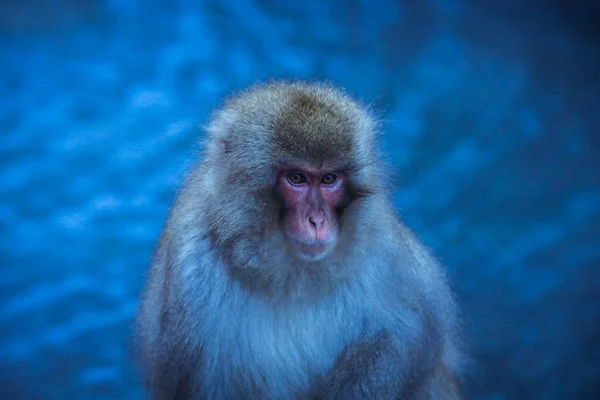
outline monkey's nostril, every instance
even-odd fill
[[[326,219],[320,216],[309,216],[309,221],[311,225],[318,229],[322,227]]]

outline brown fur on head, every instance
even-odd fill
[[[281,177],[288,170],[303,169],[315,174],[316,184],[320,178],[320,171],[339,171],[344,178],[341,199],[333,201],[329,208],[336,211],[332,217],[326,207],[318,204],[319,199],[311,200],[305,215],[302,210],[296,213],[297,217],[312,221],[315,213],[330,219],[339,219],[339,224],[330,221],[332,230],[340,230],[340,238],[352,231],[352,222],[345,214],[345,209],[378,190],[377,162],[375,137],[376,125],[367,111],[339,89],[327,84],[277,82],[253,87],[227,100],[208,125],[204,161],[200,169],[207,197],[206,218],[213,244],[225,257],[232,267],[264,267],[272,255],[272,246],[278,246],[276,252],[282,253],[283,240],[281,223],[285,224],[285,213],[297,200],[282,202],[282,194],[279,190]],[[301,227],[299,237],[309,228]],[[293,264],[302,264],[301,260],[295,260]],[[290,223],[291,229],[299,224]],[[334,249],[326,255],[336,253]]]

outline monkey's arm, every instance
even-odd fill
[[[439,397],[440,393],[453,388],[450,371],[442,367],[442,343],[437,328],[428,320],[418,333],[401,338],[392,331],[382,330],[373,336],[365,338],[347,349],[341,356],[333,369],[315,395],[314,399],[363,399],[367,398],[388,399],[459,399],[458,395],[443,394],[447,397]],[[442,375],[437,372],[442,370],[449,372]],[[448,379],[444,382],[441,378]]]
[[[174,282],[173,271],[171,267],[173,260],[168,244],[168,236],[163,234],[154,254],[146,288],[135,320],[136,356],[140,365],[144,382],[152,400],[165,400],[188,399],[191,381],[190,370],[190,365],[195,365],[188,360],[199,357],[194,351],[184,348],[184,338],[180,327],[184,326],[183,315],[180,304],[172,299],[178,298],[172,295]]]
[[[381,330],[377,335],[363,340],[346,350],[340,357],[334,368],[314,395],[312,399],[356,399],[367,398],[390,399],[397,398],[401,390],[399,377],[402,373],[400,366],[403,362],[401,353],[391,343],[390,333]]]

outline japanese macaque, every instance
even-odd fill
[[[208,123],[202,159],[189,174],[171,211],[154,254],[148,282],[135,323],[137,356],[150,394],[155,399],[460,399],[461,360],[456,307],[442,268],[395,213],[386,190],[387,177],[378,159],[376,140],[378,127],[369,111],[336,87],[319,83],[275,82],[256,86],[229,98]]]

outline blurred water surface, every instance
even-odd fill
[[[0,390],[11,399],[140,399],[143,394],[127,352],[129,328],[153,248],[181,177],[196,154],[202,124],[224,96],[257,81],[278,78],[330,79],[373,106],[384,121],[382,148],[393,168],[394,200],[408,222],[446,265],[462,306],[471,350],[480,370],[469,384],[470,399],[600,399],[600,153],[600,36],[598,4],[553,2],[389,1],[178,1],[6,0],[0,6],[0,266]]]

